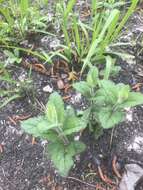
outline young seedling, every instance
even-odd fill
[[[73,87],[84,96],[87,100],[89,104],[88,110],[89,112],[88,122],[88,126],[91,126],[92,128],[101,132],[103,128],[104,129],[107,129],[115,127],[118,123],[122,122],[125,118],[125,108],[132,107],[142,104],[143,104],[143,96],[141,93],[137,92],[132,92],[129,86],[130,85],[125,85],[121,83],[117,84],[109,80],[106,80],[107,74],[105,71],[105,75],[103,80],[99,79],[99,73],[97,68],[93,66],[90,70],[87,76],[86,81],[76,82],[78,83],[73,84]],[[99,133],[95,135],[99,136]]]
[[[13,63],[20,64],[22,60],[22,59],[19,54],[19,50],[18,49],[14,49],[14,51],[13,52],[8,50],[4,50],[4,54],[7,56],[6,65],[11,64],[15,64]]]
[[[61,97],[58,93],[54,92],[54,93],[50,95],[49,100],[46,106],[44,115],[31,118],[25,121],[21,122],[22,129],[24,129],[27,133],[31,134],[35,137],[39,137],[43,139],[47,139],[49,143],[47,147],[48,149],[48,153],[50,156],[55,166],[58,170],[61,176],[67,176],[70,170],[74,163],[73,158],[76,155],[80,153],[85,150],[85,146],[82,142],[78,141],[74,141],[74,134],[78,132],[82,129],[86,127],[86,116],[85,114],[82,118],[78,118],[75,113],[74,109],[72,107],[64,108],[64,103]]]
[[[0,109],[2,108],[12,101],[20,98],[24,98],[24,97],[29,95],[30,94],[33,99],[34,95],[32,81],[29,79],[28,79],[24,81],[18,82],[15,80],[13,80],[9,73],[5,70],[3,70],[3,74],[4,75],[0,76],[0,81],[3,81],[8,84],[9,88],[5,89],[1,88],[0,93],[0,99],[1,97],[0,104]]]

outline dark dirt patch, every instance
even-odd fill
[[[34,100],[34,105],[29,93],[29,96],[11,103],[1,110],[0,111],[0,143],[3,147],[3,151],[0,155],[0,189],[5,190],[81,190],[89,190],[96,189],[85,182],[89,183],[93,185],[100,184],[106,189],[111,190],[113,186],[109,186],[101,181],[97,169],[97,164],[100,164],[104,173],[108,175],[112,180],[118,182],[112,170],[112,160],[115,154],[118,159],[119,170],[123,171],[125,163],[137,163],[143,167],[143,106],[138,107],[133,109],[127,110],[127,119],[122,123],[113,131],[109,130],[104,132],[103,137],[102,135],[97,142],[91,134],[90,136],[87,130],[83,133],[82,140],[87,144],[87,151],[83,153],[80,157],[76,157],[76,161],[75,166],[69,175],[75,178],[75,179],[62,179],[57,173],[52,166],[52,164],[46,156],[46,146],[47,142],[42,140],[36,139],[36,144],[32,145],[32,137],[25,134],[20,128],[20,124],[15,125],[7,118],[17,115],[29,115],[34,116],[41,113],[38,105]],[[135,63],[131,65],[125,62],[120,62],[122,69],[117,80],[115,81],[123,82],[132,86],[138,83],[142,83],[143,81],[141,74],[143,72],[141,63],[142,55],[137,52],[133,49],[131,49],[136,55]],[[51,76],[42,75],[36,72],[32,72],[33,85],[35,90],[36,99],[45,104],[47,101],[50,93],[43,91],[43,88],[48,85],[54,90],[57,90],[57,79],[49,77]],[[18,79],[19,77],[28,78],[28,70],[21,67],[12,67],[12,74],[13,78]],[[73,95],[66,103],[73,103],[75,107],[80,108],[82,102],[78,101],[75,101],[76,94],[70,90],[68,94],[64,94],[64,90],[58,90],[63,95]],[[142,181],[139,181],[138,190],[143,189]],[[67,84],[67,75],[63,81]],[[81,179],[84,183],[82,183],[76,180],[77,179]],[[64,74],[61,70],[61,74]],[[2,82],[0,85],[2,87]],[[130,31],[134,34],[134,32]]]

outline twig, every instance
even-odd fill
[[[17,115],[13,117],[13,120],[17,122],[18,121],[20,121],[25,120],[31,117],[31,114],[23,116],[21,116]]]
[[[64,99],[62,100],[67,100],[71,98],[71,95],[66,96],[62,97]]]
[[[111,151],[112,142],[113,142],[114,130],[116,128],[113,128],[111,133],[110,144],[110,149]]]
[[[40,111],[43,112],[44,112],[45,108],[46,109],[45,105],[36,98],[35,100],[36,102],[39,106],[38,107]],[[39,108],[39,107],[40,107],[41,108]]]
[[[14,119],[9,116],[8,117],[8,118],[12,124],[17,125],[17,124],[14,120]]]
[[[32,137],[32,145],[36,144],[36,142],[35,137]]]
[[[100,166],[98,166],[98,170],[100,177],[102,180],[104,182],[108,184],[113,185],[116,183],[114,182],[109,178],[105,175],[104,175]]]
[[[72,88],[72,85],[69,85],[69,84],[65,86],[64,92],[67,93],[70,88]]]
[[[79,182],[88,186],[95,188],[98,186],[96,185],[94,185],[81,180],[77,178],[71,177],[67,177],[67,179],[71,179],[75,181]]]
[[[113,170],[117,177],[121,179],[121,175],[120,175],[119,171],[118,171],[116,166],[117,156],[114,156],[112,163]]]

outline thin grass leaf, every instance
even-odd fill
[[[21,0],[20,3],[20,7],[21,15],[24,16],[28,13],[28,8],[30,7],[29,2],[29,0]]]
[[[101,32],[98,37],[98,38],[95,39],[92,43],[88,53],[84,61],[83,66],[81,72],[82,73],[87,65],[92,66],[91,62],[89,61],[91,61],[91,57],[96,53],[96,49],[99,43],[103,40],[106,33],[106,32],[112,23],[114,19],[119,12],[119,11],[115,9],[116,10],[112,10],[111,13],[108,18]]]
[[[126,23],[127,21],[134,11],[139,1],[140,0],[132,0],[131,6],[129,8],[127,12],[119,24],[119,25],[116,29],[112,37],[112,41],[113,40],[117,37],[119,33],[122,29]]]
[[[96,13],[97,7],[97,0],[92,0],[91,5],[91,10],[93,17]]]
[[[47,61],[47,59],[43,54],[36,51],[33,51],[30,49],[23,48],[14,46],[7,45],[3,45],[1,46],[0,47],[2,48],[15,49],[22,51],[35,56],[41,59],[42,60]]]
[[[64,19],[68,20],[67,19],[68,17],[73,8],[76,3],[77,0],[69,0],[65,11],[64,14]]]
[[[0,110],[2,108],[12,101],[18,98],[22,98],[21,97],[19,94],[15,94],[17,95],[14,95],[10,97],[1,104],[0,105]]]
[[[116,9],[115,8],[116,12],[116,15],[115,13],[114,18],[111,23],[109,29],[108,27],[108,31],[105,38],[102,42],[101,47],[101,51],[100,49],[101,52],[101,54],[109,43],[110,41],[110,39],[115,30],[116,26],[117,26],[120,14],[120,11]]]
[[[81,43],[79,30],[76,18],[75,14],[73,17],[73,28],[72,28],[74,32],[75,38],[75,42],[77,47],[78,55],[82,54],[81,53]]]
[[[109,56],[107,56],[105,57],[106,61],[106,65],[104,77],[105,80],[108,80],[112,69],[112,58]]]
[[[14,21],[13,17],[11,17],[9,8],[0,8],[0,11],[1,13],[5,18],[9,25],[12,31],[12,27],[14,23]]]

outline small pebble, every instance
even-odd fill
[[[50,85],[46,85],[48,86],[43,87],[43,91],[46,92],[47,92],[51,93],[53,90],[52,86],[51,88]]]
[[[65,79],[69,76],[66,74],[61,74],[61,78],[64,79]]]

